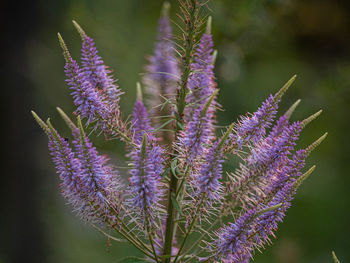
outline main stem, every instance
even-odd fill
[[[186,26],[186,33],[184,36],[185,51],[182,57],[183,65],[183,72],[181,78],[180,87],[178,95],[176,100],[177,108],[176,117],[175,138],[175,142],[183,126],[183,115],[186,104],[187,86],[188,81],[191,71],[191,67],[190,67],[192,56],[193,48],[194,50],[196,31],[196,19],[198,8],[197,0],[191,0],[188,4],[188,19],[186,13],[184,19]],[[170,178],[168,198],[167,215],[165,234],[164,248],[163,255],[165,256],[162,262],[165,263],[171,263],[171,255],[174,236],[175,222],[174,223],[176,212],[172,200],[172,195],[176,196],[177,190],[178,180],[174,174],[170,171]],[[176,158],[177,152],[174,148],[173,153],[174,158]]]

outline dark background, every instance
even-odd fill
[[[127,93],[122,97],[121,108],[129,114],[135,95],[134,88],[146,63],[145,55],[152,52],[157,20],[162,2],[154,0],[102,0],[54,1],[34,0],[24,2],[6,1],[2,3],[1,43],[2,121],[2,140],[3,162],[0,191],[1,208],[0,221],[0,263],[45,262],[55,263],[96,262],[116,262],[118,258],[138,253],[126,244],[114,244],[108,248],[106,239],[83,223],[73,214],[59,193],[57,178],[48,154],[45,136],[34,122],[29,111],[33,109],[44,118],[51,117],[53,122],[63,133],[67,131],[54,109],[58,105],[70,113],[73,109],[72,102],[64,82],[63,68],[64,62],[57,42],[56,33],[61,32],[74,56],[79,57],[80,40],[71,23],[75,18],[95,40],[105,63],[114,69],[121,87]],[[349,195],[350,179],[349,175],[350,85],[350,0],[212,0],[210,6],[212,10],[215,45],[219,52],[216,70],[220,91],[220,101],[226,110],[218,115],[222,124],[228,124],[246,111],[254,111],[268,94],[277,91],[294,73],[298,74],[298,78],[292,89],[285,96],[281,105],[282,111],[300,97],[303,101],[293,117],[301,119],[322,108],[325,113],[304,130],[299,146],[304,147],[324,132],[329,131],[328,139],[309,159],[308,165],[317,164],[317,169],[308,181],[302,186],[284,223],[280,225],[277,241],[263,255],[257,254],[254,262],[309,263],[318,262],[332,262],[330,254],[334,248],[342,262],[350,262],[349,243],[350,228]],[[108,152],[117,163],[123,160],[123,145],[113,142],[107,145],[100,137],[94,141],[104,152]],[[172,14],[175,21],[176,1],[172,1]]]

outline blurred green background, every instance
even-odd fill
[[[135,95],[135,83],[141,79],[139,73],[144,71],[145,56],[152,52],[162,0],[101,0],[51,1],[37,0],[20,3],[5,2],[3,7],[13,18],[4,20],[2,24],[5,29],[2,41],[3,63],[1,73],[3,106],[3,149],[6,156],[1,180],[0,263],[25,262],[69,263],[82,262],[89,263],[96,262],[111,263],[124,256],[139,254],[126,244],[113,243],[109,248],[106,238],[80,221],[72,212],[60,195],[57,178],[48,154],[45,136],[31,118],[29,110],[33,109],[44,118],[50,116],[53,123],[64,133],[69,134],[55,110],[58,105],[68,112],[73,111],[72,101],[64,81],[63,69],[64,63],[55,33],[61,32],[75,58],[79,56],[80,40],[71,23],[72,18],[77,20],[90,36],[94,38],[106,64],[112,67],[125,94],[122,99],[121,106],[125,113],[130,113]],[[294,74],[298,74],[298,79],[285,96],[281,105],[282,112],[300,97],[303,101],[294,115],[294,119],[302,119],[322,108],[324,112],[321,117],[305,129],[301,137],[299,147],[304,147],[328,130],[330,136],[309,159],[308,166],[316,163],[317,169],[310,178],[301,188],[284,222],[280,226],[275,243],[262,254],[257,253],[253,262],[309,263],[331,262],[331,250],[335,250],[341,262],[350,262],[349,242],[350,226],[349,198],[350,180],[349,170],[350,92],[350,2],[338,0],[212,0],[210,4],[215,45],[219,53],[216,67],[217,81],[221,89],[220,100],[225,111],[219,113],[220,122],[226,125],[248,111],[253,112],[268,94],[276,91]],[[122,144],[113,141],[106,144],[100,137],[94,141],[103,151],[109,153],[117,164],[122,164],[124,149]],[[173,7],[171,13],[176,22],[177,2],[171,1]]]

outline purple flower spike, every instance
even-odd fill
[[[246,208],[246,205],[256,205],[260,199],[275,192],[279,185],[286,181],[288,176],[291,171],[288,157],[293,149],[299,136],[301,129],[299,122],[295,122],[284,129],[280,135],[276,137],[268,137],[259,141],[251,151],[251,154],[246,159],[246,164],[241,164],[240,169],[236,171],[236,174],[231,191],[233,200],[240,200],[242,207]]]
[[[268,136],[270,139],[276,138],[281,135],[283,131],[289,124],[289,120],[287,116],[286,115],[282,115],[276,122]]]
[[[133,167],[130,172],[132,176],[129,178],[132,197],[130,201],[132,207],[139,215],[142,220],[148,219],[148,223],[151,224],[154,218],[155,209],[159,206],[159,203],[163,195],[163,191],[161,188],[161,184],[160,180],[163,169],[164,153],[162,148],[156,145],[150,145],[147,140],[147,135],[144,133],[142,142],[131,154],[133,163]]]
[[[270,177],[269,183],[264,191],[265,195],[269,197],[274,194],[279,190],[283,188],[286,183],[293,183],[296,179],[302,175],[301,169],[303,169],[305,165],[305,160],[307,156],[306,151],[303,149],[298,151],[293,155],[292,159],[288,159],[282,164],[280,168],[271,173],[269,177]]]
[[[271,95],[269,97],[262,105],[257,111],[250,116],[242,117],[238,124],[236,128],[236,136],[235,140],[239,147],[240,147],[247,142],[251,141],[255,144],[259,142],[259,141],[266,133],[266,129],[270,127],[274,119],[277,112],[278,106],[275,96]]]
[[[119,108],[119,100],[122,93],[111,76],[110,77],[111,69],[110,71],[106,65],[105,67],[103,60],[99,55],[94,42],[92,38],[87,36],[83,39],[82,50],[82,60],[83,70],[85,75],[89,80],[92,85],[95,89],[103,91],[103,93],[108,101],[113,104],[110,106],[114,108]]]
[[[283,221],[285,214],[287,210],[291,205],[291,201],[295,192],[293,188],[293,183],[287,183],[283,188],[279,190],[272,201],[268,203],[266,207],[272,207],[280,204],[280,207],[271,210],[264,213],[256,218],[254,226],[255,226],[254,233],[254,241],[256,246],[262,247],[266,243],[270,241],[269,236],[274,235],[274,231],[278,228],[278,223]]]
[[[168,13],[168,9],[171,7],[166,2],[163,7],[163,11],[158,23],[158,28],[157,41],[154,50],[154,55],[149,58],[149,64],[146,68],[147,74],[143,80],[146,87],[146,92],[150,98],[148,102],[149,106],[155,111],[160,109],[159,105],[162,103],[162,99],[160,95],[170,98],[174,98],[175,94],[176,94],[177,78],[180,74],[175,57],[174,46],[172,42],[172,30]]]
[[[192,161],[197,158],[197,156],[205,154],[205,146],[213,139],[212,132],[212,127],[210,121],[206,113],[203,117],[202,112],[202,107],[197,109],[196,109],[192,119],[186,126],[185,130],[182,135],[182,144],[186,150],[186,155],[190,154],[188,158]]]
[[[266,133],[266,129],[270,127],[275,118],[278,109],[278,105],[283,95],[288,89],[294,81],[297,75],[295,75],[274,95],[270,95],[263,103],[261,107],[259,107],[257,111],[249,116],[242,116],[236,127],[236,133],[232,134],[231,138],[234,144],[238,146],[239,150],[243,145],[245,145],[249,142],[256,144],[264,137]]]
[[[80,34],[82,39],[82,50],[81,48],[82,56],[82,68],[85,78],[90,82],[92,86],[95,90],[100,92],[101,96],[103,96],[104,100],[108,101],[109,105],[111,111],[115,111],[119,109],[119,100],[122,93],[118,87],[115,83],[116,81],[111,77],[111,72],[106,65],[105,67],[103,60],[98,54],[95,44],[94,40],[88,36],[86,34],[82,28],[74,21],[72,22]]]
[[[267,170],[271,170],[275,167],[278,166],[280,161],[281,161],[294,149],[295,143],[299,137],[301,129],[299,122],[295,122],[285,129],[284,130],[281,135],[276,138],[271,138],[269,137],[265,140],[260,141],[256,146],[251,152],[251,155],[247,159],[249,165],[254,167],[256,170],[261,171],[261,169],[267,168]]]
[[[210,108],[217,93],[216,90],[209,99],[206,104],[197,108],[194,113],[191,120],[187,123],[184,130],[181,135],[181,151],[185,151],[185,156],[191,161],[195,160],[198,156],[204,156],[207,150],[207,146],[214,138],[212,122]]]
[[[221,198],[221,190],[222,186],[220,180],[222,176],[222,166],[224,159],[222,151],[223,150],[219,148],[220,144],[218,140],[209,150],[205,158],[205,162],[202,163],[198,174],[195,179],[196,181],[196,185],[197,191],[196,196],[199,196],[203,194],[207,195],[209,205],[212,201],[219,201]]]
[[[132,114],[132,129],[134,136],[134,141],[139,145],[142,141],[143,134],[145,133],[149,134],[152,131],[151,122],[147,112],[147,110],[142,101],[139,97],[134,106],[134,108]]]
[[[85,201],[82,197],[80,186],[80,173],[81,165],[79,159],[77,159],[69,146],[68,142],[58,135],[57,131],[53,131],[57,137],[56,139],[51,131],[48,137],[49,138],[48,147],[57,171],[62,182],[60,186],[61,186],[62,194],[75,209],[77,209],[84,206]]]
[[[92,204],[98,217],[113,223],[115,219],[112,213],[117,209],[117,205],[120,200],[118,197],[121,187],[118,173],[111,168],[107,163],[108,159],[104,156],[99,155],[96,149],[82,130],[81,122],[80,124],[80,128],[75,130],[73,133],[74,138],[73,143],[77,152],[77,157],[80,161],[81,165],[81,186],[90,205]],[[85,215],[88,217],[91,215]]]
[[[96,119],[99,115],[104,120],[108,115],[108,109],[105,104],[102,100],[98,92],[93,88],[91,84],[86,78],[84,74],[78,65],[76,61],[69,57],[69,59],[66,63],[65,67],[66,81],[68,85],[72,91],[71,95],[73,95],[74,103],[77,107],[76,113],[80,115],[83,118],[87,118],[87,123],[89,123]]]
[[[251,257],[251,253],[253,245],[253,241],[248,238],[252,232],[253,226],[252,222],[257,214],[255,208],[247,212],[237,219],[235,223],[230,223],[222,228],[216,233],[217,237],[214,241],[214,245],[215,249],[211,252],[214,253],[216,258],[224,261],[223,262],[237,263],[240,262],[247,262],[247,258]]]
[[[186,116],[187,120],[190,120],[196,108],[206,104],[206,102],[209,98],[216,90],[216,84],[214,78],[213,67],[213,44],[212,35],[209,33],[204,33],[201,38],[194,55],[194,60],[191,66],[192,74],[189,79],[188,84],[189,93],[186,99],[188,104],[191,104],[187,108],[186,112]],[[209,119],[214,118],[215,108],[217,104],[214,100],[208,111],[208,115]]]

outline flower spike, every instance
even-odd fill
[[[77,22],[73,20],[73,23],[80,35],[82,39],[82,66],[83,72],[86,78],[91,84],[94,89],[102,91],[103,96],[103,100],[107,100],[111,112],[115,115],[114,111],[119,111],[119,100],[122,93],[118,86],[114,83],[116,82],[110,74],[112,72],[108,68],[104,63],[101,57],[99,56],[93,39],[89,37]]]
[[[297,77],[297,75],[294,75],[276,94],[276,96],[275,94],[276,100],[280,100],[282,97],[286,92],[289,88],[294,82]]]
[[[147,73],[143,79],[146,88],[145,91],[149,98],[146,102],[150,106],[152,115],[169,115],[171,110],[169,105],[165,105],[168,107],[160,107],[162,104],[162,96],[167,99],[174,100],[176,94],[177,82],[180,74],[177,61],[175,57],[175,47],[173,43],[173,39],[172,28],[170,23],[169,14],[170,6],[169,2],[164,2],[161,14],[161,16],[158,21],[158,27],[157,38],[154,50],[153,55],[148,58],[149,63],[145,68]]]
[[[332,256],[334,263],[340,263],[340,262],[337,257],[334,251],[332,251]]]
[[[214,72],[217,52],[214,48],[212,32],[212,19],[204,9],[208,1],[196,0],[178,0],[181,20],[180,35],[173,37],[168,2],[164,2],[158,22],[158,29],[154,50],[143,75],[144,95],[140,83],[136,83],[136,98],[132,112],[124,121],[119,103],[122,92],[97,50],[95,42],[74,19],[73,24],[81,38],[81,65],[70,53],[62,37],[58,32],[58,40],[64,56],[66,81],[76,107],[73,113],[77,118],[72,120],[60,107],[56,109],[72,133],[73,140],[64,139],[52,125],[49,119],[45,122],[32,110],[33,117],[48,136],[48,148],[60,180],[60,187],[63,195],[79,216],[109,238],[118,241],[109,231],[115,231],[146,256],[145,261],[161,263],[199,262],[248,263],[255,252],[270,244],[279,223],[283,221],[299,187],[314,170],[315,165],[305,172],[306,158],[326,138],[327,132],[304,149],[295,149],[302,129],[320,115],[320,111],[301,121],[289,120],[301,101],[294,102],[285,113],[276,118],[282,97],[296,79],[296,74],[278,91],[269,95],[255,112],[239,117],[237,122],[225,128],[217,124],[216,114],[221,105],[217,102],[219,91]],[[119,139],[125,143],[128,160],[125,173],[129,184],[124,185],[119,173],[110,163],[107,156],[99,153],[89,137],[96,130],[105,135],[105,139]],[[237,159],[241,160],[237,169],[233,172],[224,173],[224,169],[235,163]],[[226,154],[235,155],[236,159],[227,158]],[[190,239],[194,241],[190,247],[186,248]],[[102,225],[110,230],[101,230]]]
[[[31,111],[32,114],[35,119],[39,125],[44,131],[47,135],[51,132],[50,131],[49,128],[41,118],[33,111]]]
[[[300,103],[301,101],[299,98],[287,111],[284,115],[287,117],[288,120],[292,115],[295,110]]]
[[[77,130],[77,127],[64,111],[59,107],[56,107],[57,110],[62,118],[70,129],[73,131]]]
[[[140,83],[137,83],[137,99],[134,105],[134,106],[132,114],[132,128],[134,140],[138,145],[142,140],[142,138],[144,134],[148,134],[150,139],[155,140],[155,138],[152,133],[151,121],[148,114],[147,110],[142,101],[142,95]]]
[[[74,20],[72,20],[72,22],[74,26],[80,35],[82,39],[85,39],[87,36],[85,32],[78,23]]]
[[[63,51],[63,54],[66,62],[69,62],[71,58],[70,52],[69,51],[60,33],[57,33],[59,41],[59,43]]]
[[[321,115],[321,114],[323,110],[319,110],[319,111],[309,117],[305,119],[301,122],[301,127],[303,128],[305,127],[311,122]]]
[[[236,128],[236,134],[233,134],[232,137],[233,144],[237,146],[239,150],[244,145],[251,141],[254,144],[258,143],[265,134],[266,133],[266,129],[270,127],[276,115],[278,107],[278,104],[281,99],[283,95],[293,83],[297,75],[295,75],[274,95],[270,95],[258,110],[250,116],[242,117],[238,124]]]
[[[294,182],[293,189],[296,190],[300,187],[300,186],[311,174],[316,168],[316,167],[314,164],[308,171],[301,176]]]
[[[158,146],[151,146],[146,134],[142,134],[142,140],[136,149],[130,154],[133,162],[133,167],[130,171],[131,177],[129,178],[130,184],[130,189],[132,196],[129,201],[131,207],[142,220],[144,223],[147,216],[147,223],[152,224],[155,219],[156,211],[160,205],[159,203],[163,194],[161,187],[160,176],[163,170],[163,150]]]
[[[317,147],[325,140],[328,134],[328,132],[327,132],[323,135],[309,146],[306,149],[306,154],[308,155]]]
[[[221,200],[222,189],[222,184],[219,180],[221,179],[222,175],[222,165],[224,161],[223,153],[223,149],[230,134],[233,128],[233,124],[232,123],[220,140],[217,140],[209,150],[205,158],[205,162],[201,164],[198,175],[194,175],[195,179],[195,184],[196,191],[195,196],[198,197],[204,194],[207,196],[207,204],[210,206],[213,201],[217,201]]]
[[[217,95],[218,91],[217,89],[208,100],[204,107],[200,107],[195,110],[192,120],[188,122],[182,134],[181,143],[182,149],[191,161],[197,158],[201,153],[203,154],[205,153],[205,149],[209,143],[213,140],[211,121],[208,117],[208,111],[211,106],[214,99]]]

